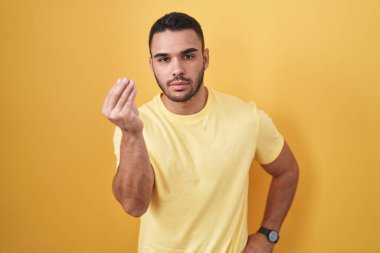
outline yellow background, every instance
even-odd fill
[[[0,131],[0,253],[136,252],[139,220],[125,215],[112,195],[111,182],[116,168],[112,145],[113,126],[100,113],[105,95],[118,77],[127,76],[135,79],[139,89],[137,102],[140,106],[159,91],[149,68],[147,40],[150,27],[157,18],[170,11],[184,11],[195,17],[204,29],[206,45],[210,50],[210,65],[205,78],[205,85],[250,100],[255,100],[258,106],[269,113],[295,153],[301,170],[301,177],[295,201],[285,222],[276,252],[308,253],[341,252],[380,252],[379,240],[380,188],[379,135],[380,123],[380,2],[375,0],[357,1],[293,1],[184,1],[160,0],[144,1],[100,0],[84,1],[0,0],[0,7]],[[262,216],[269,177],[254,163],[250,177],[249,232],[256,232]]]

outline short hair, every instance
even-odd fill
[[[151,45],[154,33],[163,32],[167,30],[176,31],[187,29],[191,29],[194,30],[201,41],[202,46],[202,50],[204,50],[204,38],[202,29],[200,25],[196,19],[184,13],[176,12],[171,12],[158,19],[151,28],[149,35],[149,49],[151,53]]]

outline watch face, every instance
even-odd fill
[[[274,231],[271,231],[268,236],[269,240],[272,242],[277,242],[278,238],[278,234]]]

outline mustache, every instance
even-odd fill
[[[177,76],[172,79],[168,81],[167,80],[167,85],[169,86],[175,81],[183,81],[188,83],[192,83],[191,79],[183,77],[184,76]]]

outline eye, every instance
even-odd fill
[[[192,54],[186,54],[186,56],[185,54],[183,58],[187,60],[189,60],[193,58],[195,56]]]
[[[158,62],[167,62],[169,59],[169,57],[162,57],[158,59]]]

